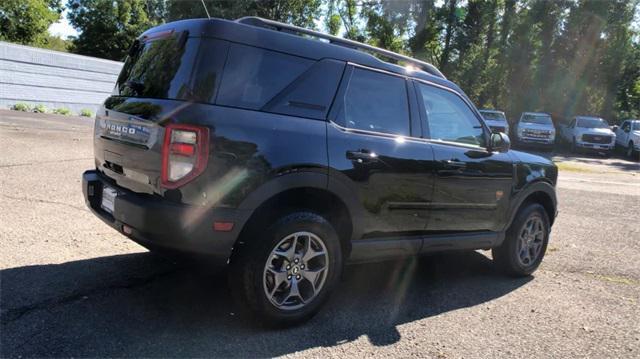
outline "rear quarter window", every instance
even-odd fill
[[[231,44],[216,104],[258,110],[264,106],[299,76],[312,66],[314,61],[299,57],[239,44]]]

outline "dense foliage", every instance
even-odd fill
[[[629,117],[640,117],[640,0],[304,0],[204,0],[210,16],[232,19],[253,15],[313,28],[407,54],[435,64],[450,79],[459,84],[478,106],[505,110],[511,119],[524,110],[551,112],[557,120],[576,114],[598,114],[613,122]],[[74,52],[122,61],[134,38],[147,28],[163,22],[207,16],[200,0],[67,0],[68,20],[81,33],[74,41]],[[46,27],[57,18],[61,8],[55,0],[5,0],[0,3],[0,39],[28,44],[46,43]]]
[[[27,45],[46,47],[50,43],[54,43],[54,46],[60,47],[60,42],[48,35],[47,30],[49,26],[58,20],[62,11],[62,6],[58,0],[2,0],[0,3],[0,40],[12,42]]]

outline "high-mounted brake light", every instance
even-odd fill
[[[208,159],[209,147],[209,133],[208,128],[199,126],[180,124],[169,124],[165,129],[165,133],[162,152],[161,184],[163,188],[173,189],[177,188],[189,182],[202,173],[206,167]]]

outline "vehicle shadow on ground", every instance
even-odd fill
[[[457,309],[476,306],[502,296],[526,284],[531,278],[516,279],[504,277],[495,271],[489,258],[476,251],[389,262],[347,266],[343,280],[322,312],[305,324],[290,329],[267,329],[237,313],[223,274],[210,275],[188,268],[182,268],[151,254],[143,253],[99,258],[54,265],[43,265],[14,268],[1,271],[0,303],[2,303],[1,357],[29,356],[158,357],[251,357],[277,356],[312,348],[330,347],[365,337],[375,346],[391,345],[401,339],[397,326]]]

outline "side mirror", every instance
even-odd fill
[[[612,126],[611,130],[614,132],[618,131],[619,127],[617,125],[613,125],[615,126]]]
[[[500,132],[501,133],[492,133],[490,141],[490,150],[497,152],[508,152],[510,148],[510,140],[508,135],[504,133]]]

